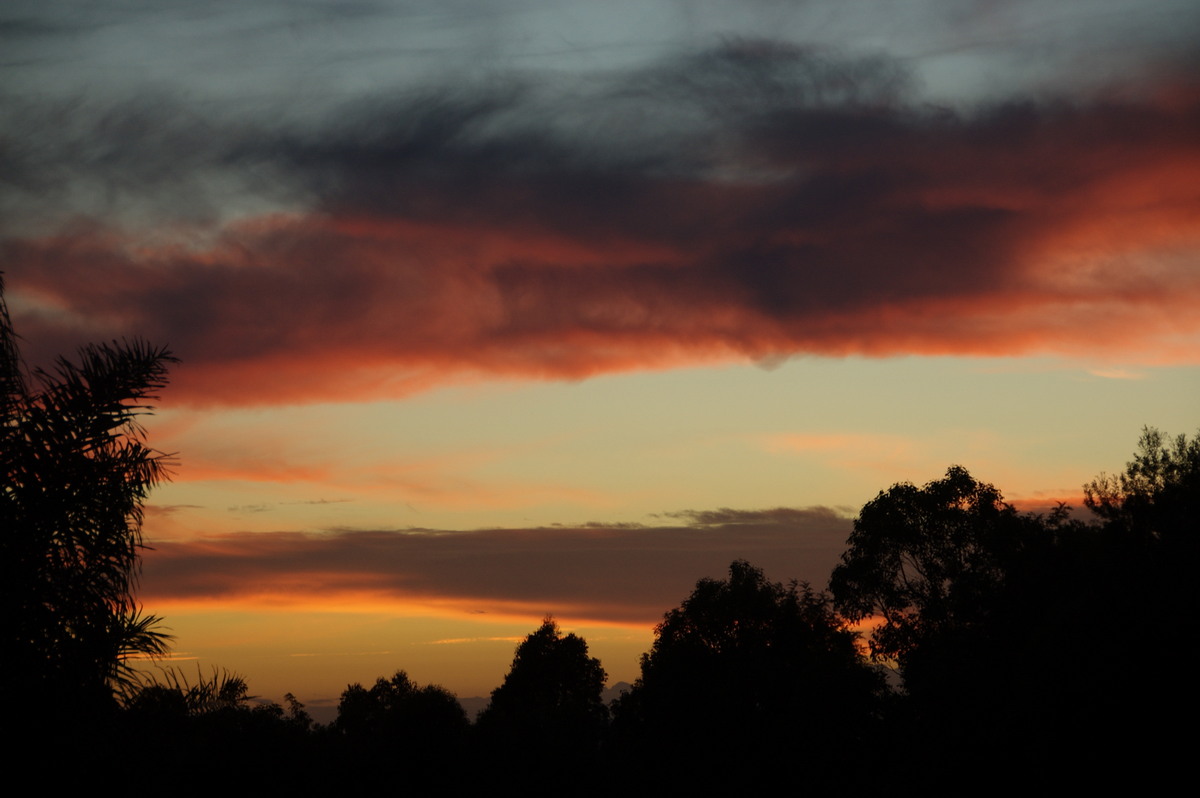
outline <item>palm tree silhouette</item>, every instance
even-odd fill
[[[142,612],[134,597],[142,546],[143,503],[151,487],[168,477],[169,456],[147,447],[138,417],[150,411],[156,392],[166,384],[167,365],[176,361],[166,349],[135,340],[83,347],[76,363],[60,357],[51,371],[27,371],[20,356],[0,277],[0,467],[4,476],[0,501],[0,590],[4,599],[0,618],[9,674],[45,713],[48,700],[78,711],[111,703],[114,689],[131,678],[130,657],[164,653],[169,636],[155,628],[160,619]]]

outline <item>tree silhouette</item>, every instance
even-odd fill
[[[1034,750],[1043,738],[1022,731],[1032,720],[1047,725],[1028,697],[1043,689],[1038,672],[1063,672],[1062,649],[1041,635],[1043,617],[1057,604],[1056,589],[1072,572],[1055,539],[1069,528],[1063,508],[1048,519],[1017,512],[993,485],[975,480],[966,469],[953,465],[942,478],[919,488],[909,483],[895,484],[864,506],[855,521],[847,549],[829,581],[837,609],[852,620],[876,619],[870,643],[875,658],[896,661],[904,678],[905,697],[898,705],[908,715],[894,753],[897,769],[914,768],[905,778],[930,781],[938,790],[1003,757],[1002,751],[1020,762],[1046,761],[1044,753]],[[943,767],[933,765],[939,757],[947,761]]]
[[[1084,487],[1086,505],[1114,531],[1120,534],[1145,541],[1160,540],[1172,545],[1197,546],[1197,520],[1200,516],[1200,432],[1189,441],[1184,434],[1172,438],[1153,428],[1144,427],[1138,443],[1138,451],[1122,473],[1112,476],[1102,474]]]
[[[0,615],[6,654],[5,668],[12,681],[37,694],[44,710],[54,701],[76,712],[111,704],[113,686],[129,676],[128,656],[162,653],[167,637],[153,628],[158,619],[141,614],[133,593],[140,560],[143,503],[150,488],[166,477],[166,456],[147,447],[137,418],[152,408],[147,404],[166,383],[167,365],[175,360],[167,350],[136,341],[87,346],[80,351],[77,363],[60,357],[53,371],[24,372],[0,281],[0,413],[0,466],[4,475],[0,512],[0,579],[4,605]]]
[[[952,466],[943,478],[919,488],[909,483],[896,484],[864,506],[855,521],[847,549],[831,577],[830,588],[839,611],[855,622],[874,615],[884,620],[871,636],[871,650],[877,657],[898,660],[904,670],[919,647],[944,636],[958,636],[982,620],[1021,550],[1037,544],[1042,526],[1038,518],[1019,514],[992,485],[975,480],[964,467]]]
[[[500,686],[493,691],[489,705],[479,716],[477,724],[482,744],[499,767],[512,767],[519,763],[512,758],[523,751],[536,750],[543,752],[548,766],[568,772],[594,760],[608,719],[608,713],[602,697],[606,674],[598,659],[589,656],[586,641],[572,633],[563,637],[554,619],[548,618],[518,646],[509,672]]]
[[[807,783],[849,784],[842,770],[851,755],[872,740],[884,684],[879,670],[865,663],[856,646],[857,635],[836,618],[827,596],[797,582],[786,586],[768,581],[761,571],[743,560],[731,563],[728,580],[700,579],[693,593],[657,626],[654,646],[642,659],[642,676],[616,704],[614,728],[633,757],[641,756],[642,775],[659,782],[700,787],[725,782],[746,784],[753,775],[765,780],[785,769],[801,770]]]
[[[433,739],[444,744],[443,738],[456,740],[464,734],[468,724],[466,715],[454,694],[437,685],[417,686],[402,669],[396,672],[390,680],[379,678],[369,690],[358,683],[346,687],[339,702],[338,716],[333,726],[334,732],[360,744],[373,739],[388,746],[409,750],[427,748]]]
[[[1077,786],[1120,768],[1158,771],[1186,758],[1186,747],[1171,721],[1190,701],[1188,662],[1178,656],[1176,639],[1197,599],[1194,536],[1200,447],[1147,430],[1134,460],[1119,477],[1101,477],[1085,486],[1086,501],[1105,523],[1091,526],[1071,519],[1065,505],[1047,517],[1018,513],[992,485],[976,481],[960,466],[921,488],[898,483],[864,506],[856,520],[848,548],[830,581],[837,607],[850,618],[881,620],[871,640],[875,655],[897,659],[905,681],[893,762],[904,780],[921,789],[945,792],[986,771],[996,789],[1037,782]]]
[[[353,773],[357,787],[372,786],[394,788],[401,770],[405,786],[422,794],[434,794],[452,781],[464,757],[469,724],[466,714],[454,694],[437,685],[419,686],[401,669],[389,679],[379,678],[369,689],[358,683],[347,686],[339,701],[337,718],[329,729],[335,755],[345,769]]]
[[[1071,645],[1078,652],[1103,640],[1104,669],[1084,669],[1071,686],[1077,696],[1071,709],[1081,720],[1077,738],[1089,746],[1095,765],[1109,770],[1116,761],[1136,765],[1139,777],[1151,772],[1172,783],[1184,773],[1194,751],[1194,738],[1179,731],[1179,719],[1194,717],[1200,705],[1193,688],[1194,670],[1186,653],[1186,633],[1200,597],[1200,534],[1200,436],[1169,436],[1151,427],[1144,427],[1132,460],[1115,476],[1102,474],[1084,486],[1085,502],[1102,523],[1071,593],[1085,597],[1071,619]]]

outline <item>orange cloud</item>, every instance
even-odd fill
[[[1149,363],[1196,363],[1200,349],[1200,277],[1192,257],[1200,241],[1200,104],[1196,92],[1144,90],[1077,100],[999,103],[972,111],[930,110],[896,92],[895,65],[876,60],[851,65],[829,101],[806,100],[829,74],[828,64],[794,48],[763,46],[716,53],[656,72],[646,110],[657,134],[589,144],[564,138],[512,93],[481,103],[360,106],[315,132],[214,130],[210,169],[269,164],[305,203],[291,211],[189,232],[166,227],[153,234],[96,221],[39,237],[10,237],[2,246],[18,316],[36,357],[70,349],[77,339],[136,334],[170,344],[184,361],[174,376],[168,401],[198,405],[252,405],[397,397],[448,382],[488,379],[578,379],[601,373],[793,355],[1066,355]],[[138,156],[173,163],[151,139]],[[746,92],[763,81],[797,92]],[[716,80],[728,70],[747,71],[739,83]],[[697,121],[680,129],[665,108]],[[710,113],[722,101],[739,113]]]

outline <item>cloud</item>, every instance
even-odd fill
[[[1094,369],[1089,369],[1088,373],[1094,376],[1106,379],[1127,380],[1142,380],[1146,378],[1145,373],[1118,368],[1098,368]]]
[[[565,617],[617,623],[652,623],[687,595],[697,578],[722,575],[732,559],[745,558],[765,566],[772,579],[802,578],[823,587],[851,531],[849,518],[825,507],[800,509],[691,511],[668,514],[687,523],[660,526],[602,525],[524,529],[329,531],[318,535],[292,532],[231,534],[187,541],[162,541],[145,554],[139,599],[154,607],[196,603],[261,607],[311,605],[333,611],[371,606],[397,612],[414,605],[452,613],[552,613]]]
[[[38,235],[10,232],[2,244],[16,321],[36,360],[90,338],[136,334],[169,344],[183,360],[169,394],[171,402],[232,405],[396,397],[450,381],[489,379],[578,379],[609,372],[745,359],[771,362],[794,354],[890,356],[906,354],[1120,356],[1125,363],[1195,362],[1200,328],[1200,276],[1194,268],[1200,210],[1200,90],[1166,73],[1157,82],[1071,100],[1017,99],[976,108],[937,108],[921,103],[904,68],[886,57],[846,58],[776,42],[737,41],[647,67],[579,82],[502,80],[382,94],[351,102],[323,122],[275,127],[266,119],[204,118],[175,101],[81,109],[59,135],[42,108],[43,145],[9,159],[18,195],[43,211]],[[50,199],[91,220],[50,225]]]
[[[690,527],[739,527],[756,526],[773,527],[779,525],[803,525],[817,519],[825,521],[843,518],[836,511],[829,508],[794,508],[781,507],[765,510],[741,510],[729,508],[702,511],[686,510],[663,513],[662,517],[685,521]]]

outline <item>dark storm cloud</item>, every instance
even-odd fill
[[[199,402],[267,402],[405,393],[461,372],[557,378],[715,358],[829,354],[1107,352],[1117,345],[1186,360],[1200,298],[1200,278],[1185,254],[1197,244],[1200,95],[1195,84],[1174,76],[1072,101],[1014,101],[970,109],[934,108],[916,100],[905,69],[883,57],[853,59],[776,42],[738,41],[615,76],[510,79],[374,94],[318,121],[283,125],[263,118],[210,114],[164,98],[96,109],[29,108],[21,135],[3,167],[10,207],[28,201],[40,213],[42,236],[9,234],[3,252],[21,328],[42,351],[60,351],[78,338],[136,333],[170,343],[184,361],[176,396]],[[49,199],[88,216],[50,229]]]
[[[380,602],[451,602],[485,612],[501,612],[516,606],[538,605],[536,611],[599,620],[652,623],[685,594],[698,577],[720,577],[733,559],[744,558],[765,567],[769,576],[781,580],[799,578],[823,587],[850,533],[850,521],[830,508],[816,507],[750,511],[684,512],[671,515],[696,521],[668,526],[611,525],[463,531],[426,530],[245,533],[196,540],[158,542],[146,556],[140,596],[147,603],[197,600],[272,603],[365,594]]]

